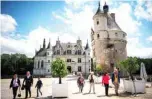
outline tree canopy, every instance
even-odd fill
[[[26,73],[26,71],[30,71],[32,74],[33,70],[33,64],[34,66],[33,60],[32,58],[28,58],[25,54],[20,54],[16,53],[18,54],[2,54],[1,57],[1,72],[2,76],[5,75],[11,75],[15,72],[19,74],[20,75],[22,75]]]
[[[64,61],[59,58],[56,59],[56,60],[52,62],[51,68],[52,72],[52,75],[58,77],[62,77],[66,76],[68,72],[67,71],[67,67]]]

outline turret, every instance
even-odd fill
[[[105,12],[106,14],[109,10],[109,7],[106,3],[106,1],[103,7],[104,14]]]

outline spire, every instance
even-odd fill
[[[43,48],[47,47],[45,45],[45,39],[44,37],[43,44]]]
[[[99,14],[100,13],[101,13],[100,5],[100,1],[99,0],[98,7],[97,11],[95,15]]]
[[[50,49],[51,46],[50,42],[50,38],[49,41],[47,49]]]
[[[80,40],[80,37],[78,35],[78,40]]]
[[[85,50],[89,49],[88,39],[87,38],[87,43],[85,49]]]

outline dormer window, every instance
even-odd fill
[[[123,37],[125,37],[125,34],[123,34]]]
[[[70,45],[68,45],[68,48],[70,48]]]
[[[60,50],[57,50],[57,55],[60,55]]]

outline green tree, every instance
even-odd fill
[[[64,61],[59,58],[56,59],[56,60],[52,62],[51,68],[52,72],[52,75],[56,77],[59,77],[59,84],[61,84],[62,83],[61,78],[66,76],[68,72],[67,69],[67,67]]]
[[[102,72],[102,67],[99,63],[96,67],[96,71],[98,74]]]
[[[120,68],[127,72],[128,72],[129,76],[130,76],[132,81],[133,81],[134,88],[135,90],[135,94],[136,94],[135,81],[134,83],[133,73],[135,73],[139,68],[138,62],[136,57],[130,57],[125,60],[120,62]]]

